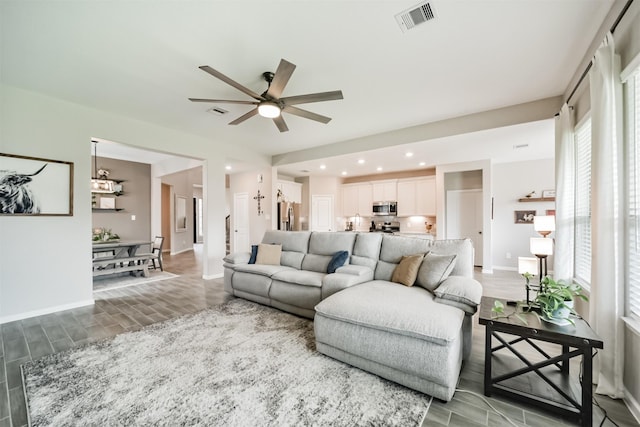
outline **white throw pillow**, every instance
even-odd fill
[[[259,244],[256,259],[256,264],[269,265],[280,265],[280,261],[282,249],[282,245],[264,244]]]

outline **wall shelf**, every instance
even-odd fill
[[[555,197],[544,197],[536,198],[530,197],[532,198],[525,198],[527,197],[518,199],[519,202],[555,202]]]
[[[95,208],[95,207],[91,209],[94,212],[118,212],[124,210],[123,208],[112,208],[114,209],[108,208]]]

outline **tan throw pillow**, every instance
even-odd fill
[[[263,244],[259,244],[256,259],[256,264],[269,265],[280,265],[280,261],[282,249],[282,245]]]
[[[429,251],[425,256],[421,266],[420,266],[417,277],[417,285],[422,287],[432,292],[451,274],[456,262],[456,255],[439,255]]]
[[[415,254],[417,255],[403,256],[400,262],[394,271],[391,280],[393,282],[400,283],[406,286],[412,286],[416,280],[418,271],[424,256],[423,254]]]

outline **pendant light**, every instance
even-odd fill
[[[104,177],[98,177],[97,158],[97,141],[92,141],[94,144],[94,168],[93,175],[91,181],[91,193],[115,193],[115,182]]]

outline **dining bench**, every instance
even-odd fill
[[[143,254],[124,257],[101,257],[93,259],[93,277],[112,274],[123,272],[129,272],[137,274],[140,271],[144,277],[149,277],[148,264],[152,257],[152,254]]]

